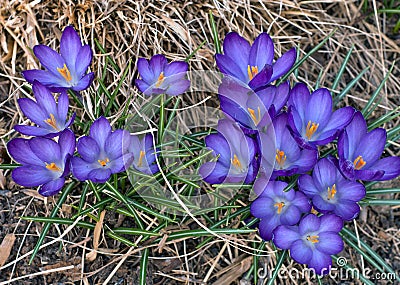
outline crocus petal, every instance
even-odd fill
[[[35,102],[32,100],[28,98],[22,98],[17,100],[20,108],[26,117],[28,117],[31,121],[40,126],[46,129],[49,125],[45,123],[45,120],[49,118],[49,114],[46,114],[42,108]]]
[[[67,116],[68,112],[69,105],[69,101],[67,92],[64,91],[63,93],[62,91],[58,99],[57,110],[58,118],[59,118],[66,121]]]
[[[270,80],[272,73],[272,67],[269,65],[265,65],[262,70],[255,75],[253,79],[249,82],[249,87],[253,89],[267,84],[271,81]]]
[[[334,212],[335,214],[339,216],[343,219],[348,221],[353,219],[357,216],[360,211],[360,207],[359,206],[356,202],[352,201],[345,200],[341,200],[340,202],[336,204],[336,209]]]
[[[313,252],[311,248],[302,240],[298,240],[294,242],[293,243],[290,248],[290,255],[295,261],[299,263],[304,264],[308,263],[311,259],[313,255]]]
[[[295,162],[295,164],[298,168],[298,174],[302,174],[308,171],[316,164],[318,157],[318,151],[314,150],[305,149],[301,151],[301,155],[299,159]]]
[[[307,216],[303,217],[299,224],[299,233],[302,235],[304,235],[310,232],[314,232],[318,230],[320,228],[321,222],[320,218],[312,214],[308,214]]]
[[[59,178],[46,183],[40,187],[38,191],[40,195],[47,197],[52,196],[53,196],[59,193],[65,182],[65,178]]]
[[[332,260],[330,255],[321,252],[317,250],[314,250],[311,260],[308,263],[309,267],[314,269],[317,275],[318,274],[319,275],[328,274],[332,265]]]
[[[288,99],[289,95],[290,87],[289,81],[286,81],[278,86],[276,89],[276,91],[273,102],[272,103],[274,106],[277,113],[281,110],[286,103]]]
[[[386,141],[386,131],[381,128],[377,128],[368,133],[364,135],[362,139],[362,143],[357,149],[354,153],[352,160],[356,159],[360,155],[367,164],[367,168],[369,163],[374,164],[378,160],[382,153],[385,147]],[[372,145],[374,147],[368,147]]]
[[[315,195],[312,199],[313,206],[319,211],[323,213],[334,211],[336,207],[335,206],[334,204],[329,203],[323,199],[320,195]]]
[[[379,177],[379,181],[384,181],[393,179],[400,175],[400,157],[387,157],[379,160],[371,166],[370,167],[370,168],[379,170],[384,172],[383,176]]]
[[[78,180],[83,181],[87,180],[90,172],[91,171],[93,170],[91,163],[89,163],[85,162],[82,158],[78,157],[73,157],[71,160],[71,170],[73,174]]]
[[[351,107],[344,107],[339,109],[332,113],[332,115],[328,122],[323,131],[318,138],[318,140],[322,140],[332,135],[338,131],[342,130],[351,121],[353,116],[355,112],[355,109]]]
[[[168,63],[167,60],[164,55],[158,54],[152,57],[149,62],[149,65],[153,72],[154,76],[158,78],[158,77],[164,70]]]
[[[38,70],[34,69],[32,70],[28,70],[21,72],[24,77],[29,83],[33,84],[35,80],[49,87],[53,86],[57,86],[61,87],[68,88],[69,86],[65,80],[59,76],[52,73],[46,70]]]
[[[261,238],[267,241],[271,240],[273,236],[273,230],[279,225],[279,221],[276,216],[271,217],[273,218],[269,218],[261,219],[261,220],[258,227],[259,227],[259,231]]]
[[[167,95],[172,96],[176,96],[182,94],[188,90],[190,86],[190,81],[191,80],[183,79],[170,84],[165,92]]]
[[[45,129],[40,127],[21,125],[18,125],[14,126],[14,129],[20,133],[29,136],[45,136],[49,134],[51,132],[47,129]]]
[[[272,199],[265,197],[261,197],[252,202],[250,209],[251,214],[255,217],[260,218],[268,217],[273,216],[275,211],[274,206],[274,202]]]
[[[105,183],[110,177],[112,173],[110,169],[100,168],[99,169],[95,169],[90,171],[88,177],[88,179],[96,183]]]
[[[81,78],[77,84],[71,87],[72,90],[75,91],[81,91],[88,88],[90,86],[94,79],[94,73],[92,72],[85,75],[85,76]]]
[[[12,158],[17,162],[25,165],[29,165],[44,166],[44,164],[32,151],[29,145],[29,141],[25,139],[17,138],[15,138],[8,142],[7,147],[7,149]]]
[[[270,36],[266,33],[261,33],[255,40],[252,46],[251,47],[249,57],[249,62],[250,66],[256,66],[260,68],[266,65],[266,64],[271,65],[274,58],[274,45],[272,40]]]
[[[74,66],[75,68],[75,72],[78,79],[80,79],[86,72],[92,60],[93,54],[91,49],[89,45],[85,45],[80,48],[80,50],[78,55],[76,58],[76,62]]]
[[[78,152],[85,161],[91,163],[96,161],[101,158],[100,157],[100,153],[101,151],[99,147],[97,142],[93,138],[86,136],[79,138],[77,145],[77,148]]]
[[[349,147],[348,154],[350,156],[352,156],[355,150],[359,145],[363,137],[367,132],[367,125],[365,120],[361,112],[355,112],[355,113],[352,120],[346,128],[345,128],[348,139],[348,149]],[[350,157],[344,156],[348,159]]]
[[[105,142],[105,145],[104,149],[109,159],[112,160],[116,158],[121,156],[127,152],[129,147],[131,143],[130,136],[129,132],[124,130],[116,130],[108,136]]]
[[[247,73],[245,75],[237,63],[232,59],[226,55],[218,54],[216,54],[215,57],[216,62],[218,67],[222,73],[227,74],[242,81],[247,83],[249,79]]]
[[[335,215],[331,214],[327,215],[323,215],[320,219],[321,219],[319,230],[321,232],[340,232],[343,227],[343,222],[341,218]]]
[[[100,150],[104,150],[105,141],[110,134],[111,132],[111,126],[107,119],[104,117],[100,117],[91,125],[90,130],[90,135],[97,143],[100,149]]]
[[[143,80],[139,79],[136,79],[135,82],[136,87],[143,93],[148,96],[151,95],[150,85]]]
[[[314,169],[313,174],[313,178],[317,188],[324,188],[328,186],[330,187],[334,184],[336,183],[337,169],[335,165],[329,159],[325,158],[324,158],[320,160],[319,160]]]
[[[246,70],[249,63],[249,57],[251,48],[249,42],[247,41],[236,32],[231,32],[226,35],[223,44],[223,48],[224,54],[228,56],[232,59],[236,61],[238,65],[244,70]]]
[[[55,141],[48,139],[41,138],[37,137],[38,138],[34,138],[29,141],[29,145],[31,149],[40,160],[49,164],[54,162],[55,163],[59,162],[61,159],[60,145],[55,142]]]
[[[57,106],[54,97],[50,91],[49,89],[48,89],[43,85],[39,82],[35,81],[32,88],[35,95],[36,100],[38,104],[42,109],[46,110],[47,114],[45,115],[54,114],[52,115],[57,115]]]
[[[231,152],[230,147],[227,141],[221,134],[217,133],[218,134],[212,134],[208,135],[205,139],[206,146],[211,149],[213,150],[214,157],[215,156],[219,156],[218,160],[223,164],[227,166],[229,166],[231,157],[230,156]]]
[[[304,120],[306,110],[310,95],[310,93],[307,87],[304,83],[297,83],[291,90],[289,95],[288,106],[292,106],[295,108],[299,115],[302,121]]]
[[[137,69],[143,81],[149,85],[153,84],[153,81],[157,79],[154,74],[152,70],[150,69],[148,60],[144,58],[139,58],[137,62]]]
[[[182,61],[178,61],[176,62],[172,62],[167,65],[164,70],[164,76],[167,77],[171,76],[175,74],[182,73],[182,74],[186,73],[188,69],[188,65],[186,62]]]
[[[250,116],[247,110],[246,110],[235,102],[229,98],[221,95],[219,95],[220,103],[220,107],[223,112],[234,120],[238,122],[244,126],[249,128],[253,128],[254,124],[253,120]]]
[[[270,82],[272,82],[277,79],[286,74],[292,67],[295,62],[297,57],[296,50],[295,48],[292,48],[280,57],[273,65],[273,74],[271,78],[270,77]]]
[[[334,232],[321,232],[319,235],[319,242],[315,244],[316,249],[326,254],[330,255],[337,254],[342,251],[344,246],[342,238],[336,233]]]
[[[359,170],[355,170],[354,173],[354,180],[358,180],[373,181],[378,181],[383,177],[384,173],[384,171],[383,170],[371,169],[363,169]]]
[[[338,191],[340,191],[340,196],[343,200],[344,199],[357,202],[364,198],[366,194],[366,192],[365,188],[363,184],[357,182],[353,182],[345,180],[345,181],[340,182],[337,186]]]
[[[282,215],[281,213],[280,222],[284,225],[294,225],[300,220],[301,214],[301,213],[297,207],[290,205]]]
[[[131,153],[127,153],[115,159],[114,159],[111,161],[109,169],[110,169],[111,173],[119,173],[124,171],[131,166],[131,165],[133,161],[133,154]]]
[[[330,118],[332,110],[332,98],[328,89],[324,88],[320,88],[313,92],[309,101],[307,105],[307,109],[305,111],[305,120],[303,123],[307,124],[309,120],[310,121],[319,124],[319,128],[320,130],[324,128]]]
[[[18,184],[22,186],[29,187],[35,187],[43,184],[53,180],[54,177],[52,173],[43,166],[34,166],[28,165],[30,166],[25,166],[19,167],[13,170],[12,175],[13,180]]]
[[[68,67],[72,68],[75,66],[75,62],[78,61],[77,59],[80,53],[80,50],[82,46],[80,38],[78,34],[74,29],[72,26],[67,26],[64,30],[61,37],[60,42],[60,53],[66,62]]]
[[[307,175],[301,175],[298,180],[298,183],[299,189],[309,197],[311,198],[312,197],[315,195],[319,194],[319,190],[317,189],[311,176]]]
[[[207,162],[200,166],[199,173],[202,177],[205,182],[212,184],[218,184],[222,183],[225,179],[228,173],[229,169],[225,166],[220,163],[216,162]]]
[[[289,249],[295,241],[300,239],[301,237],[297,231],[297,227],[294,226],[290,227],[281,225],[276,228],[273,233],[273,241],[276,246],[281,249]]]
[[[58,72],[57,68],[63,68],[65,63],[66,63],[64,59],[55,51],[49,47],[44,45],[36,45],[33,49],[33,51],[36,56],[44,67],[52,73],[62,79],[62,75]]]
[[[68,130],[65,130],[61,133],[59,138],[58,143],[60,146],[61,156],[64,157],[68,154],[73,155],[73,154],[75,150],[76,142],[74,133],[70,130],[66,129]]]

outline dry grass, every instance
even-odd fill
[[[349,49],[354,45],[354,51],[338,88],[339,91],[365,68],[370,68],[346,97],[344,102],[361,109],[387,73],[392,63],[400,58],[400,37],[391,31],[397,18],[376,13],[381,1],[370,0],[368,13],[364,13],[361,1],[253,1],[195,1],[102,1],[98,0],[82,1],[75,5],[70,1],[10,1],[0,0],[0,126],[1,150],[8,140],[16,136],[11,127],[26,120],[16,106],[16,99],[29,95],[21,87],[24,83],[20,71],[40,67],[30,50],[36,44],[46,44],[55,49],[58,45],[62,29],[67,25],[73,25],[79,32],[83,41],[95,47],[94,38],[98,40],[122,70],[130,60],[135,63],[138,57],[149,57],[157,53],[165,54],[169,59],[182,60],[190,54],[205,40],[205,44],[190,61],[190,70],[215,70],[213,41],[207,19],[210,9],[216,19],[221,39],[229,31],[236,31],[251,41],[262,31],[268,31],[275,42],[276,53],[281,54],[293,46],[298,46],[302,56],[325,38],[332,30],[337,29],[331,40],[302,65],[297,78],[312,87],[319,81],[319,86],[330,87]],[[90,264],[84,261],[84,255],[91,246],[91,233],[70,227],[56,226],[55,235],[63,233],[61,240],[67,250],[74,253],[73,257],[60,256],[41,260],[33,267],[26,266],[26,260],[14,268],[0,269],[1,281],[11,278],[24,277],[20,282],[37,274],[33,282],[38,284],[60,280],[61,276],[67,280],[77,273],[82,285],[91,280],[95,285],[107,281],[135,284],[140,252],[141,248],[128,250],[108,238],[101,238],[98,261]],[[252,264],[249,255],[222,241],[215,241],[200,250],[194,250],[195,242],[189,241],[168,242],[160,248],[152,248],[151,259],[148,275],[164,284],[220,284],[230,276],[235,276],[231,284],[246,284],[243,275]],[[36,197],[26,196],[11,180],[9,171],[0,174],[0,185],[3,190],[13,190],[11,197],[0,196],[0,214],[13,220],[9,223],[5,218],[0,221],[0,241],[7,233],[14,232],[18,236],[12,257],[27,255],[32,246],[25,250],[25,239],[35,240],[41,229],[41,225],[19,221],[18,217],[28,211],[33,215],[48,216],[49,204]],[[384,208],[364,209],[356,227],[361,235],[398,271],[400,267],[399,252],[399,224],[393,220],[400,214],[397,208]],[[400,90],[400,66],[397,64],[380,94],[383,99],[373,116],[377,117],[398,106]],[[117,103],[122,107],[131,96],[140,96],[137,90],[131,86],[131,79],[136,77],[136,68],[133,63],[127,77],[118,94]],[[91,69],[100,75],[107,58],[96,49]],[[122,74],[110,68],[106,80],[108,90],[114,90]],[[354,265],[362,266],[364,261],[349,249],[345,254]],[[235,242],[247,245],[258,236],[237,236]],[[280,279],[277,284],[297,284],[295,280]],[[98,103],[106,105],[108,101],[104,95]],[[93,119],[94,115],[90,111],[81,115]],[[100,88],[95,81],[89,93]],[[400,148],[391,148],[392,154],[399,154]],[[264,261],[273,266],[276,261],[272,258]],[[390,128],[399,123],[396,121],[385,127]],[[119,114],[113,114],[112,120],[116,120]],[[9,160],[3,152],[1,158]],[[192,103],[200,98],[190,98]],[[147,220],[147,225],[152,225],[152,220]],[[196,264],[200,256],[202,264]],[[48,271],[57,272],[49,276]],[[56,252],[57,248],[46,252]],[[314,282],[305,280],[309,285]]]

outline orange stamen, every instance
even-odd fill
[[[277,207],[277,213],[279,214],[281,213],[283,208],[285,205],[285,203],[283,202],[278,202],[274,204],[274,207]]]
[[[307,236],[307,240],[313,243],[318,243],[319,241],[319,236],[317,235],[313,235],[311,236]]]
[[[145,154],[145,152],[141,150],[140,153],[139,160],[137,166],[140,167],[141,167],[143,162],[143,158]]]
[[[58,128],[56,120],[53,114],[50,113],[50,118],[45,120],[44,122],[51,126],[52,127],[56,130],[59,131],[60,129]]]
[[[66,81],[70,82],[72,79],[71,74],[67,66],[66,65],[65,63],[63,67],[64,68],[57,68],[57,71],[64,77]]]
[[[48,170],[55,171],[61,171],[61,168],[60,168],[53,162],[49,164],[46,163],[46,167]]]
[[[107,158],[103,160],[98,160],[98,163],[103,167],[105,167],[110,160]]]
[[[287,157],[286,156],[283,150],[282,152],[281,150],[277,149],[276,152],[276,157],[275,155],[276,161],[280,167],[282,169],[286,160]]]
[[[251,117],[256,125],[260,122],[261,118],[261,114],[260,107],[257,108],[258,111],[256,116],[255,111],[256,110],[249,108],[247,108],[248,111]]]
[[[308,140],[310,140],[314,133],[317,131],[319,124],[309,121],[308,122],[306,130],[306,138],[307,136]]]
[[[362,156],[358,156],[354,161],[353,163],[354,167],[356,170],[360,170],[362,168],[366,165],[366,163],[363,159]]]
[[[329,200],[333,199],[336,193],[337,193],[336,186],[337,185],[333,184],[332,188],[328,187],[328,195],[327,199]]]
[[[258,74],[258,67],[256,66],[252,66],[248,65],[248,69],[247,69],[249,80],[251,80],[255,77],[254,76]]]
[[[241,169],[242,167],[241,163],[236,154],[234,154],[234,158],[232,160],[231,158],[231,162],[237,169]]]
[[[159,76],[155,85],[157,88],[160,87],[163,82],[165,77],[163,72],[161,72]]]

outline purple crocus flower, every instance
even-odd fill
[[[259,160],[256,156],[258,152],[258,147],[255,140],[245,134],[236,123],[228,119],[223,119],[218,122],[217,131],[219,133],[208,135],[205,139],[206,146],[213,151],[213,155],[217,158],[217,161],[207,162],[200,167],[199,172],[205,181],[212,184],[219,184],[225,182],[232,182],[234,183],[242,181],[249,183],[255,180],[259,167]]]
[[[39,127],[22,125],[17,125],[13,128],[22,134],[30,136],[44,136],[49,138],[57,136],[64,130],[70,126],[75,117],[75,112],[69,120],[67,118],[68,109],[69,105],[67,92],[63,91],[61,93],[58,100],[58,105],[55,101],[55,99],[49,90],[39,82],[35,81],[33,85],[33,90],[37,102],[34,101],[28,98],[24,98],[18,99],[18,103],[23,113],[27,117]]]
[[[168,62],[164,55],[158,54],[152,57],[149,62],[146,58],[139,58],[137,64],[137,69],[142,79],[136,79],[135,83],[138,89],[147,96],[158,94],[166,94],[172,96],[176,96],[185,92],[190,87],[190,81],[185,77],[188,70],[188,64],[183,61],[179,61],[168,63]]]
[[[352,220],[358,215],[360,208],[357,202],[364,198],[366,191],[364,186],[360,183],[350,181],[344,178],[333,162],[327,158],[323,158],[318,162],[314,168],[312,176],[308,175],[303,175],[299,177],[298,183],[299,189],[312,199],[312,202],[315,209],[322,213],[333,213],[345,220]]]
[[[94,74],[93,72],[86,74],[88,68],[92,59],[92,51],[89,45],[82,45],[79,36],[72,26],[68,26],[63,31],[60,42],[60,54],[47,46],[43,45],[36,45],[32,50],[41,63],[47,70],[27,70],[22,72],[25,79],[32,84],[36,80],[49,88],[54,92],[58,92],[62,90],[71,89],[74,91],[80,91],[86,89],[92,82],[94,78]]]
[[[293,48],[284,54],[274,63],[274,45],[272,40],[267,33],[262,33],[255,39],[254,44],[250,46],[249,42],[235,32],[231,32],[226,35],[223,45],[224,54],[218,54],[215,56],[217,65],[221,72],[238,79],[248,85],[255,90],[267,85],[288,72],[293,65],[296,59],[296,50]]]
[[[153,145],[153,138],[152,134],[147,134],[141,139],[139,139],[138,136],[134,135],[131,136],[131,143],[128,151],[132,153],[134,158],[132,166],[137,170],[146,174],[150,175],[155,173],[159,171],[158,164],[157,166],[156,159],[157,157],[156,150]]]
[[[331,214],[320,217],[310,214],[302,218],[298,226],[287,226],[283,225],[279,226],[274,230],[273,237],[273,241],[276,246],[282,249],[290,249],[290,256],[297,262],[303,264],[307,264],[310,268],[314,269],[317,274],[321,275],[328,274],[332,265],[331,255],[337,254],[343,250],[344,245],[339,233],[343,226],[343,222],[338,216]]]
[[[267,241],[272,239],[272,233],[275,228],[280,225],[294,225],[298,223],[302,214],[310,211],[311,207],[309,200],[303,193],[291,189],[285,192],[284,189],[289,184],[279,181],[270,181],[267,179],[261,177],[256,180],[254,184],[254,191],[261,194],[251,205],[250,210],[253,216],[260,218],[259,229],[260,236]]]
[[[295,136],[295,138],[301,147],[313,148],[317,145],[324,145],[334,140],[338,134],[351,120],[355,111],[352,107],[346,107],[339,109],[332,113],[332,98],[328,89],[322,88],[318,89],[310,94],[306,85],[302,83],[298,83],[291,91],[288,103],[290,107],[289,118],[288,123]]]
[[[380,127],[367,133],[367,125],[365,120],[360,112],[356,112],[352,121],[341,134],[338,139],[339,169],[345,177],[351,180],[381,181],[393,179],[400,175],[400,157],[387,157],[380,159],[381,154],[384,150],[386,141],[386,131]]]
[[[13,170],[12,177],[16,183],[25,187],[33,187],[40,186],[38,192],[43,196],[52,196],[57,194],[63,186],[65,182],[65,178],[70,172],[69,161],[75,150],[75,137],[71,130],[65,130],[60,135],[58,143],[48,138],[37,137],[29,140],[20,138],[13,139],[7,144],[8,152],[15,161],[23,165]]]
[[[90,180],[97,183],[103,183],[107,181],[112,174],[121,172],[131,165],[134,156],[128,152],[131,142],[129,131],[119,129],[119,130],[112,131],[110,124],[105,117],[100,117],[94,122],[90,128],[90,132],[89,136],[84,136],[79,139],[77,145],[77,150],[81,157],[74,157],[71,159],[72,173],[77,179],[82,181],[86,180]]]
[[[253,129],[259,129],[270,123],[270,114],[274,115],[281,110],[287,99],[289,94],[289,83],[286,82],[277,87],[271,85],[264,88],[256,93],[243,83],[231,77],[224,77],[219,87],[218,93],[220,101],[220,107],[223,112],[246,128]]]
[[[275,133],[275,146],[276,150],[272,177],[273,179],[278,176],[288,176],[296,174],[302,174],[310,170],[315,164],[318,158],[318,152],[314,149],[301,149],[292,136],[287,126],[288,116],[285,112],[273,120],[273,125]],[[267,169],[271,168],[270,159],[262,159],[262,166]],[[262,154],[267,147],[265,151],[267,154],[269,144],[265,143],[263,145]]]

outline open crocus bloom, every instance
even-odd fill
[[[352,220],[358,215],[360,208],[357,202],[364,198],[366,191],[364,186],[360,183],[350,181],[344,178],[333,162],[327,158],[323,158],[318,162],[314,168],[312,176],[308,175],[303,175],[299,177],[298,183],[299,189],[307,195],[312,201],[314,208],[320,212],[325,213],[333,213],[345,220]]]
[[[69,104],[68,101],[68,96],[66,92],[62,91],[56,104],[55,99],[49,90],[43,85],[36,81],[33,83],[33,90],[37,102],[34,101],[28,98],[24,98],[18,99],[18,103],[23,113],[27,117],[39,127],[22,125],[17,125],[13,128],[22,134],[32,136],[43,136],[51,138],[56,136],[71,125],[75,117],[75,112],[69,120],[67,118]]]
[[[367,125],[364,118],[360,112],[356,112],[352,121],[339,136],[338,143],[339,166],[340,170],[344,176],[351,180],[381,181],[393,179],[400,175],[400,157],[388,157],[379,159],[385,147],[386,141],[386,131],[380,127],[367,133]]]
[[[226,35],[223,45],[224,54],[217,54],[215,57],[217,65],[221,72],[236,78],[248,85],[254,90],[265,86],[279,78],[288,72],[293,65],[296,59],[296,51],[294,48],[282,55],[279,59],[274,62],[274,45],[272,40],[267,33],[262,33],[255,39],[254,44],[250,46],[249,42],[235,32],[231,32]]]
[[[345,107],[332,112],[332,99],[330,93],[327,89],[323,88],[318,89],[310,94],[306,85],[302,83],[298,83],[290,92],[288,104],[290,108],[288,123],[295,136],[295,138],[301,147],[311,148],[320,145],[324,145],[334,140],[338,134],[351,120],[355,111],[352,107]]]
[[[137,69],[142,79],[136,79],[135,83],[138,89],[146,95],[149,96],[157,94],[166,94],[172,96],[176,96],[185,92],[190,86],[190,82],[187,78],[188,64],[183,61],[179,61],[168,63],[168,62],[164,55],[158,54],[152,57],[149,62],[146,58],[139,58],[137,64]]]
[[[129,132],[125,130],[118,130],[112,131],[110,124],[105,117],[100,117],[91,126],[89,136],[84,136],[79,139],[77,145],[77,150],[81,157],[74,157],[71,159],[72,173],[77,179],[82,181],[86,180],[90,180],[97,183],[103,183],[107,181],[112,174],[124,171],[130,166],[133,160],[133,154],[128,152],[131,141]]]
[[[33,48],[34,53],[46,70],[27,70],[22,72],[23,75],[28,82],[32,84],[37,80],[55,92],[58,92],[62,90],[71,89],[75,91],[80,91],[86,89],[92,82],[94,78],[94,74],[93,72],[86,74],[88,68],[92,59],[92,51],[89,45],[82,45],[79,36],[72,26],[69,26],[64,29],[60,42],[60,54],[49,47],[44,45],[38,45]]]
[[[289,249],[291,257],[297,262],[303,264],[307,264],[310,268],[314,269],[317,274],[321,275],[328,274],[332,265],[331,255],[336,254],[342,251],[344,246],[343,242],[339,234],[343,226],[343,222],[338,216],[331,214],[320,217],[310,214],[300,220],[299,226],[287,226],[283,225],[279,226],[274,230],[273,237],[273,241],[276,246],[282,249]]]
[[[50,139],[38,137],[29,140],[18,138],[11,140],[7,146],[9,152],[15,161],[23,165],[13,170],[12,175],[13,180],[20,185],[27,187],[33,187],[40,186],[38,192],[43,196],[52,196],[57,194],[63,186],[65,182],[65,177],[70,173],[69,161],[75,150],[75,138],[73,133],[69,130],[65,130],[60,135],[58,143]]]
[[[252,202],[250,210],[253,216],[261,219],[259,226],[259,233],[262,238],[267,241],[272,239],[272,233],[275,228],[280,225],[295,225],[300,219],[302,214],[311,211],[311,206],[307,197],[302,193],[291,189],[285,192],[284,189],[289,184],[279,181],[270,181],[267,179],[261,177],[256,180],[254,184],[254,191],[261,194],[256,200]]]
[[[218,133],[209,135],[205,138],[206,146],[213,151],[213,155],[217,158],[217,161],[207,162],[200,167],[199,172],[205,181],[212,184],[217,184],[225,182],[232,182],[234,183],[242,181],[246,183],[251,183],[255,178],[258,172],[259,166],[259,159],[255,156],[258,152],[258,148],[255,140],[244,134],[238,125],[234,122],[228,119],[223,119],[218,122]]]
[[[146,174],[150,175],[155,173],[159,171],[158,165],[156,163],[157,153],[156,155],[156,150],[153,145],[153,138],[152,134],[147,134],[141,139],[139,139],[138,136],[134,135],[131,136],[131,143],[129,147],[129,151],[133,154],[134,159],[132,165],[135,169]]]
[[[318,153],[315,149],[301,149],[292,136],[287,126],[287,114],[283,113],[273,120],[273,124],[275,132],[275,146],[276,150],[275,154],[274,167],[272,178],[279,176],[288,176],[296,174],[302,174],[310,170],[314,166],[317,161]],[[262,160],[263,164],[263,168],[269,169],[270,165],[264,165],[269,160]],[[268,143],[262,148],[268,147]]]

